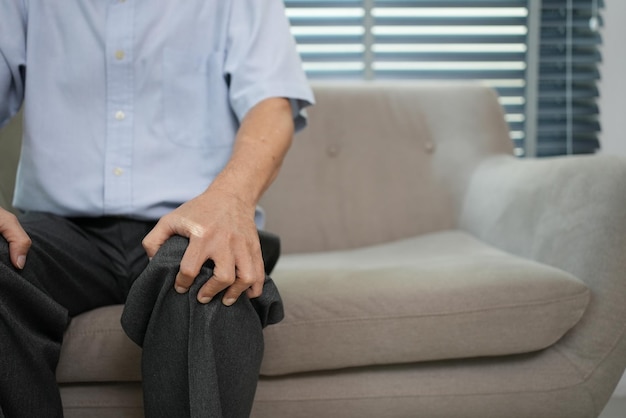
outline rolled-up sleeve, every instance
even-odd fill
[[[4,126],[18,111],[23,101],[26,66],[26,47],[25,43],[26,35],[26,11],[22,0],[0,0],[0,128]]]
[[[306,79],[291,31],[282,0],[234,0],[231,7],[225,63],[225,72],[230,81],[230,103],[240,121],[254,105],[267,98],[274,97],[284,97],[291,100],[296,130],[303,128],[306,123],[306,116],[302,110],[314,102],[313,95]]]

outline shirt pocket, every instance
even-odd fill
[[[229,112],[227,87],[221,69],[220,53],[197,53],[172,49],[165,49],[163,55],[163,121],[168,138],[177,145],[193,148],[206,148],[226,146],[232,144],[233,138],[227,135],[223,125]]]

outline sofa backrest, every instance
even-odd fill
[[[0,131],[0,207],[9,208],[12,200],[15,177],[21,142],[21,117],[18,116]]]
[[[502,110],[495,93],[485,86],[473,84],[401,83],[360,82],[351,84],[327,83],[313,85],[317,104],[309,110],[309,126],[297,135],[276,181],[269,189],[261,203],[267,213],[267,230],[280,234],[285,253],[343,249],[379,243],[439,230],[454,228],[470,173],[483,158],[496,153],[512,153],[512,144]]]
[[[322,251],[355,247],[389,241],[418,234],[455,227],[469,174],[482,159],[491,154],[513,152],[507,126],[495,93],[487,87],[475,84],[404,83],[377,83],[358,82],[313,84],[317,102],[309,111],[309,126],[297,135],[279,176],[261,202],[267,213],[267,229],[281,235],[284,252]],[[19,152],[21,119],[17,117],[0,132],[0,204],[5,207],[11,201]]]

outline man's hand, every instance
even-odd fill
[[[13,265],[20,270],[24,268],[27,254],[30,248],[32,241],[21,226],[15,215],[1,208],[0,209],[0,235],[4,237],[9,244],[10,259]]]
[[[209,189],[203,194],[189,201],[161,219],[152,231],[145,237],[143,244],[149,257],[153,256],[161,245],[173,235],[180,235],[189,238],[189,244],[183,256],[175,283],[175,288],[178,293],[186,293],[198,274],[203,264],[210,259],[215,263],[212,278],[198,291],[197,300],[206,304],[217,294],[228,287],[222,302],[228,306],[232,305],[243,292],[247,291],[247,295],[252,298],[260,296],[262,291],[265,276],[258,235],[254,220],[254,207],[249,207],[236,197],[227,193]]]
[[[291,105],[288,100],[281,98],[272,98],[262,101],[250,110],[244,119],[238,132],[232,157],[224,169],[204,193],[182,205],[171,213],[163,217],[142,242],[149,257],[154,256],[159,248],[173,235],[189,237],[189,244],[183,256],[175,283],[176,292],[187,292],[206,261],[211,259],[215,264],[213,277],[199,290],[197,297],[200,302],[207,303],[221,291],[228,288],[222,301],[226,305],[231,306],[244,291],[251,298],[261,296],[265,275],[258,234],[253,220],[257,201],[276,176],[292,140],[294,129]]]

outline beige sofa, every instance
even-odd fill
[[[514,158],[504,118],[495,93],[481,86],[456,84],[354,84],[316,84],[317,106],[310,110],[310,127],[298,136],[280,175],[262,202],[268,214],[267,229],[281,235],[285,254],[273,274],[286,302],[285,321],[266,330],[266,349],[253,417],[591,418],[599,415],[626,365],[626,160],[603,156],[567,157],[539,160]],[[119,324],[120,306],[92,311],[74,318],[67,333],[58,372],[67,417],[142,417],[139,363],[140,352],[123,334]],[[10,197],[19,134],[15,121],[0,137],[0,199]]]

